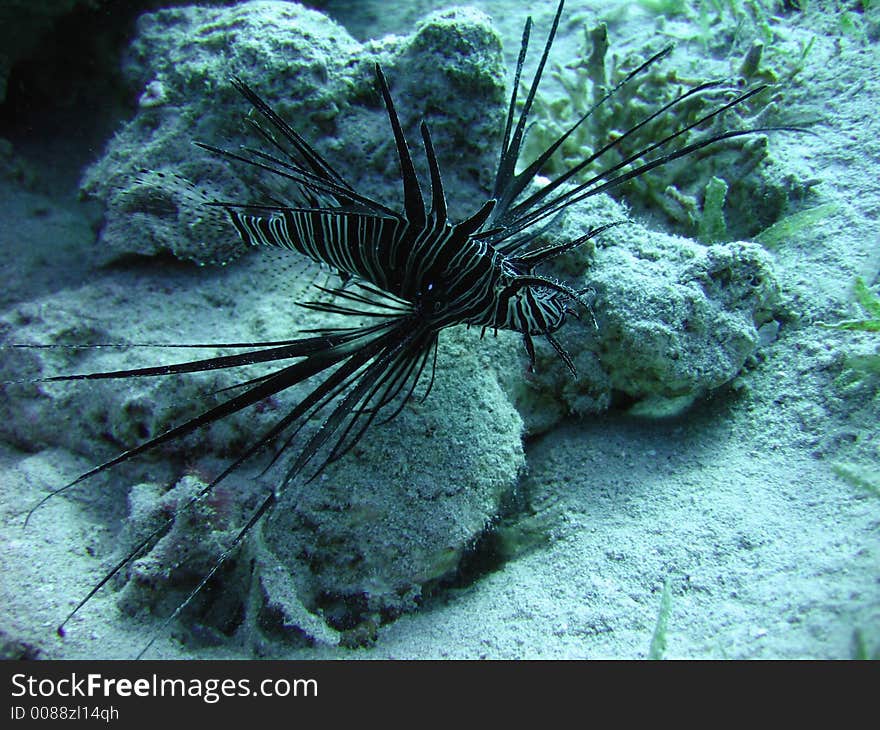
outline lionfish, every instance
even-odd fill
[[[270,151],[247,149],[235,152],[200,142],[200,148],[233,162],[252,166],[295,188],[297,203],[207,201],[223,212],[246,246],[289,250],[337,271],[344,283],[335,289],[317,286],[333,300],[302,303],[312,309],[353,318],[371,317],[371,324],[307,332],[310,336],[282,341],[216,344],[244,352],[167,365],[41,378],[42,382],[167,376],[263,363],[283,363],[276,371],[241,383],[227,400],[91,469],[44,497],[27,515],[53,497],[102,472],[301,383],[314,383],[310,392],[161,525],[144,538],[102,577],[62,622],[57,632],[113,577],[169,528],[178,513],[191,507],[247,461],[281,441],[273,462],[299,438],[298,449],[278,486],[264,497],[211,569],[165,622],[172,621],[218,570],[291,482],[304,475],[311,479],[353,447],[381,414],[383,422],[398,415],[428,371],[432,372],[424,394],[430,392],[439,336],[444,329],[463,323],[483,330],[509,330],[521,334],[532,368],[535,362],[534,337],[545,337],[571,372],[574,363],[554,335],[580,308],[590,309],[584,292],[536,271],[541,265],[588,242],[620,221],[593,228],[576,239],[535,247],[531,244],[565,208],[722,140],[772,129],[767,127],[719,132],[670,150],[670,143],[759,93],[763,85],[740,92],[688,124],[581,181],[577,176],[656,118],[673,110],[692,96],[723,85],[719,82],[702,83],[679,95],[563,173],[538,181],[552,155],[608,98],[671,51],[667,46],[626,75],[533,161],[517,172],[529,116],[565,4],[561,0],[524,101],[518,97],[532,23],[528,17],[522,36],[491,196],[475,211],[454,223],[449,215],[441,172],[428,126],[423,120],[419,128],[429,171],[430,195],[427,201],[382,68],[377,63],[375,72],[396,148],[403,194],[403,210],[395,210],[358,190],[240,78],[231,81],[257,114],[255,127]],[[301,436],[303,425],[317,417],[321,427]]]

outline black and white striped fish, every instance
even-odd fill
[[[237,354],[138,369],[49,377],[47,381],[163,376],[273,362],[284,363],[274,372],[244,383],[223,402],[88,471],[46,497],[42,502],[112,467],[244,409],[293,386],[308,382],[312,390],[179,510],[188,509],[243,464],[274,444],[294,452],[281,483],[267,494],[210,573],[189,595],[190,601],[276,500],[280,491],[296,478],[314,476],[353,447],[380,415],[383,420],[395,417],[433,366],[439,333],[460,323],[488,330],[511,330],[521,334],[534,367],[534,337],[545,337],[573,372],[572,360],[553,336],[585,304],[583,292],[536,271],[540,265],[591,240],[618,221],[587,231],[575,239],[538,248],[531,247],[541,228],[565,208],[718,141],[763,130],[737,130],[706,137],[675,148],[669,144],[761,91],[762,86],[739,93],[689,124],[580,182],[576,177],[601,156],[659,114],[718,84],[706,83],[689,90],[586,159],[540,187],[533,185],[553,154],[599,105],[669,52],[666,47],[635,69],[523,170],[516,172],[529,116],[564,7],[560,1],[538,66],[522,105],[517,102],[532,20],[526,22],[512,88],[493,191],[477,209],[457,219],[448,212],[441,173],[428,127],[423,121],[420,131],[429,174],[430,196],[422,187],[383,72],[377,65],[375,71],[397,152],[403,193],[403,210],[394,210],[354,187],[245,83],[235,78],[234,85],[257,113],[257,129],[267,148],[230,151],[204,143],[199,146],[223,158],[257,168],[292,187],[296,204],[269,199],[262,203],[212,200],[208,204],[225,212],[241,239],[249,246],[287,249],[338,271],[346,285],[327,291],[335,296],[331,301],[302,303],[308,308],[371,321],[282,341],[227,345],[244,349]],[[174,521],[174,516],[145,538],[96,585],[63,622],[62,626],[109,580],[151,543]],[[317,417],[322,426],[306,434],[302,425]]]

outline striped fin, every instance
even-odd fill
[[[296,166],[263,153],[250,157],[202,142],[195,142],[196,146],[217,155],[258,168],[288,180],[305,189],[321,195],[328,195],[337,200],[352,201],[379,215],[399,216],[395,211],[368,197],[342,187],[336,183]],[[221,207],[250,207],[246,203],[222,203]]]
[[[237,77],[233,77],[232,82],[235,88],[253,105],[255,109],[281,133],[301,156],[313,173],[322,178],[330,181],[349,191],[354,192],[352,186],[313,148],[290,126],[257,94],[242,80]],[[262,136],[272,143],[283,154],[285,151],[270,133],[259,125],[256,125]],[[301,167],[297,158],[292,158],[297,167]]]
[[[499,197],[499,210],[493,220],[502,224],[506,219],[509,207],[535,178],[552,156],[576,130],[606,102],[635,77],[669,54],[673,50],[673,45],[668,45],[641,64],[609,90],[527,167],[517,175],[510,171],[510,177],[506,179],[496,179],[496,193]],[[535,199],[542,198],[590,164],[614,144],[618,144],[621,139],[633,133],[657,115],[653,115],[624,133],[621,137],[555,179],[517,207],[526,209],[535,203]],[[687,96],[717,85],[712,82],[691,90]]]
[[[409,223],[416,228],[424,227],[426,221],[424,200],[408,146],[400,124],[386,80],[380,66],[376,64],[375,70],[394,136],[397,149],[403,186],[405,215]]]
[[[497,199],[501,199],[509,180],[513,179],[516,164],[525,132],[527,119],[539,85],[559,23],[565,0],[560,0],[554,18],[544,49],[511,138],[510,132],[516,107],[517,87],[528,46],[531,17],[528,18],[524,30],[513,90],[506,123],[501,155],[493,195]]]
[[[320,415],[329,405],[334,407],[320,427],[307,439],[293,466],[287,470],[283,486],[300,474],[325,445],[330,452],[310,478],[315,477],[332,461],[357,443],[379,410],[390,404],[401,390],[401,380],[417,379],[437,337],[413,327],[409,315],[401,315],[390,322],[293,342],[286,351],[275,352],[265,360],[282,360],[288,357],[304,358],[262,378],[244,392],[82,474],[70,483],[51,492],[28,512],[28,517],[50,498],[64,492],[94,475],[135,457],[157,446],[215,422],[255,404],[266,397],[329,372],[308,394],[258,438],[214,479],[141,541],[105,574],[67,616],[57,630],[63,637],[66,624],[106,583],[132,560],[180,514],[189,509],[236,469],[283,436],[288,435],[279,453],[288,447],[305,422]],[[272,492],[248,521],[208,574],[170,617],[174,618],[229,556],[234,548],[271,505],[277,492]],[[144,370],[59,378],[74,379],[80,377],[130,377],[155,374]],[[404,397],[408,400],[415,386],[414,382]],[[375,403],[376,409],[367,408],[370,403]]]
[[[440,170],[435,151],[428,127],[425,121],[421,121],[420,127],[429,167],[431,186],[432,199],[431,214],[439,225],[445,224],[447,217],[447,205]]]

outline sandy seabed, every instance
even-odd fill
[[[528,469],[522,485],[535,505],[553,515],[551,539],[464,587],[451,590],[381,628],[376,645],[365,651],[322,646],[280,652],[292,658],[644,658],[648,653],[666,581],[672,590],[666,656],[672,658],[845,658],[853,656],[856,632],[873,651],[880,645],[880,498],[836,476],[832,465],[878,453],[877,390],[844,391],[837,383],[844,351],[868,340],[815,326],[851,316],[852,285],[856,275],[875,282],[880,262],[880,122],[875,111],[880,94],[880,51],[867,39],[829,37],[826,19],[816,10],[816,43],[798,80],[797,103],[803,118],[816,117],[815,135],[774,138],[774,155],[804,161],[821,181],[816,203],[837,203],[836,212],[774,252],[777,276],[796,316],[782,325],[778,337],[731,389],[674,420],[645,421],[617,413],[563,425],[526,443]],[[53,498],[22,528],[22,513],[54,486],[93,465],[59,448],[26,454],[7,446],[0,450],[2,541],[0,548],[0,629],[11,646],[29,646],[48,658],[128,658],[136,652],[159,622],[121,614],[112,590],[101,591],[58,639],[54,627],[105,571],[125,496],[110,494],[111,507],[96,507],[93,500]],[[90,213],[67,192],[28,192],[5,180],[0,198],[4,308],[10,309],[38,293],[75,287],[82,276],[115,277],[115,268],[94,272],[80,254],[94,244]],[[160,636],[150,653],[155,658],[247,657],[241,646],[186,648],[171,633]],[[505,17],[502,27],[506,49],[516,48],[520,18]],[[497,17],[500,3],[478,4]],[[798,22],[809,33],[810,15]]]

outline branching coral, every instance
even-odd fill
[[[610,101],[592,108],[646,58],[637,54],[609,55],[609,40],[605,24],[584,27],[584,50],[578,60],[565,66],[557,64],[552,74],[563,93],[554,96],[540,95],[535,99],[534,123],[526,143],[525,161],[536,157],[564,132],[571,121],[586,116],[549,162],[545,172],[550,177],[577,164],[615,140],[623,139],[580,172],[579,181],[587,180],[600,169],[622,161],[677,130],[695,125],[654,156],[686,146],[705,134],[777,123],[778,115],[773,88],[755,96],[755,101],[703,125],[695,124],[719,98],[734,93],[737,83],[715,85],[685,97],[666,112],[642,124],[654,111],[707,81],[703,78],[689,78],[658,63],[617,90]],[[769,166],[767,137],[761,135],[733,139],[714,147],[711,155],[695,154],[657,169],[650,176],[639,176],[617,189],[635,209],[663,211],[679,230],[709,242],[751,236],[779,218],[790,195],[802,184],[784,176],[768,174]],[[763,78],[760,43],[741,65],[755,79]],[[761,213],[755,217],[753,200],[762,200]]]

